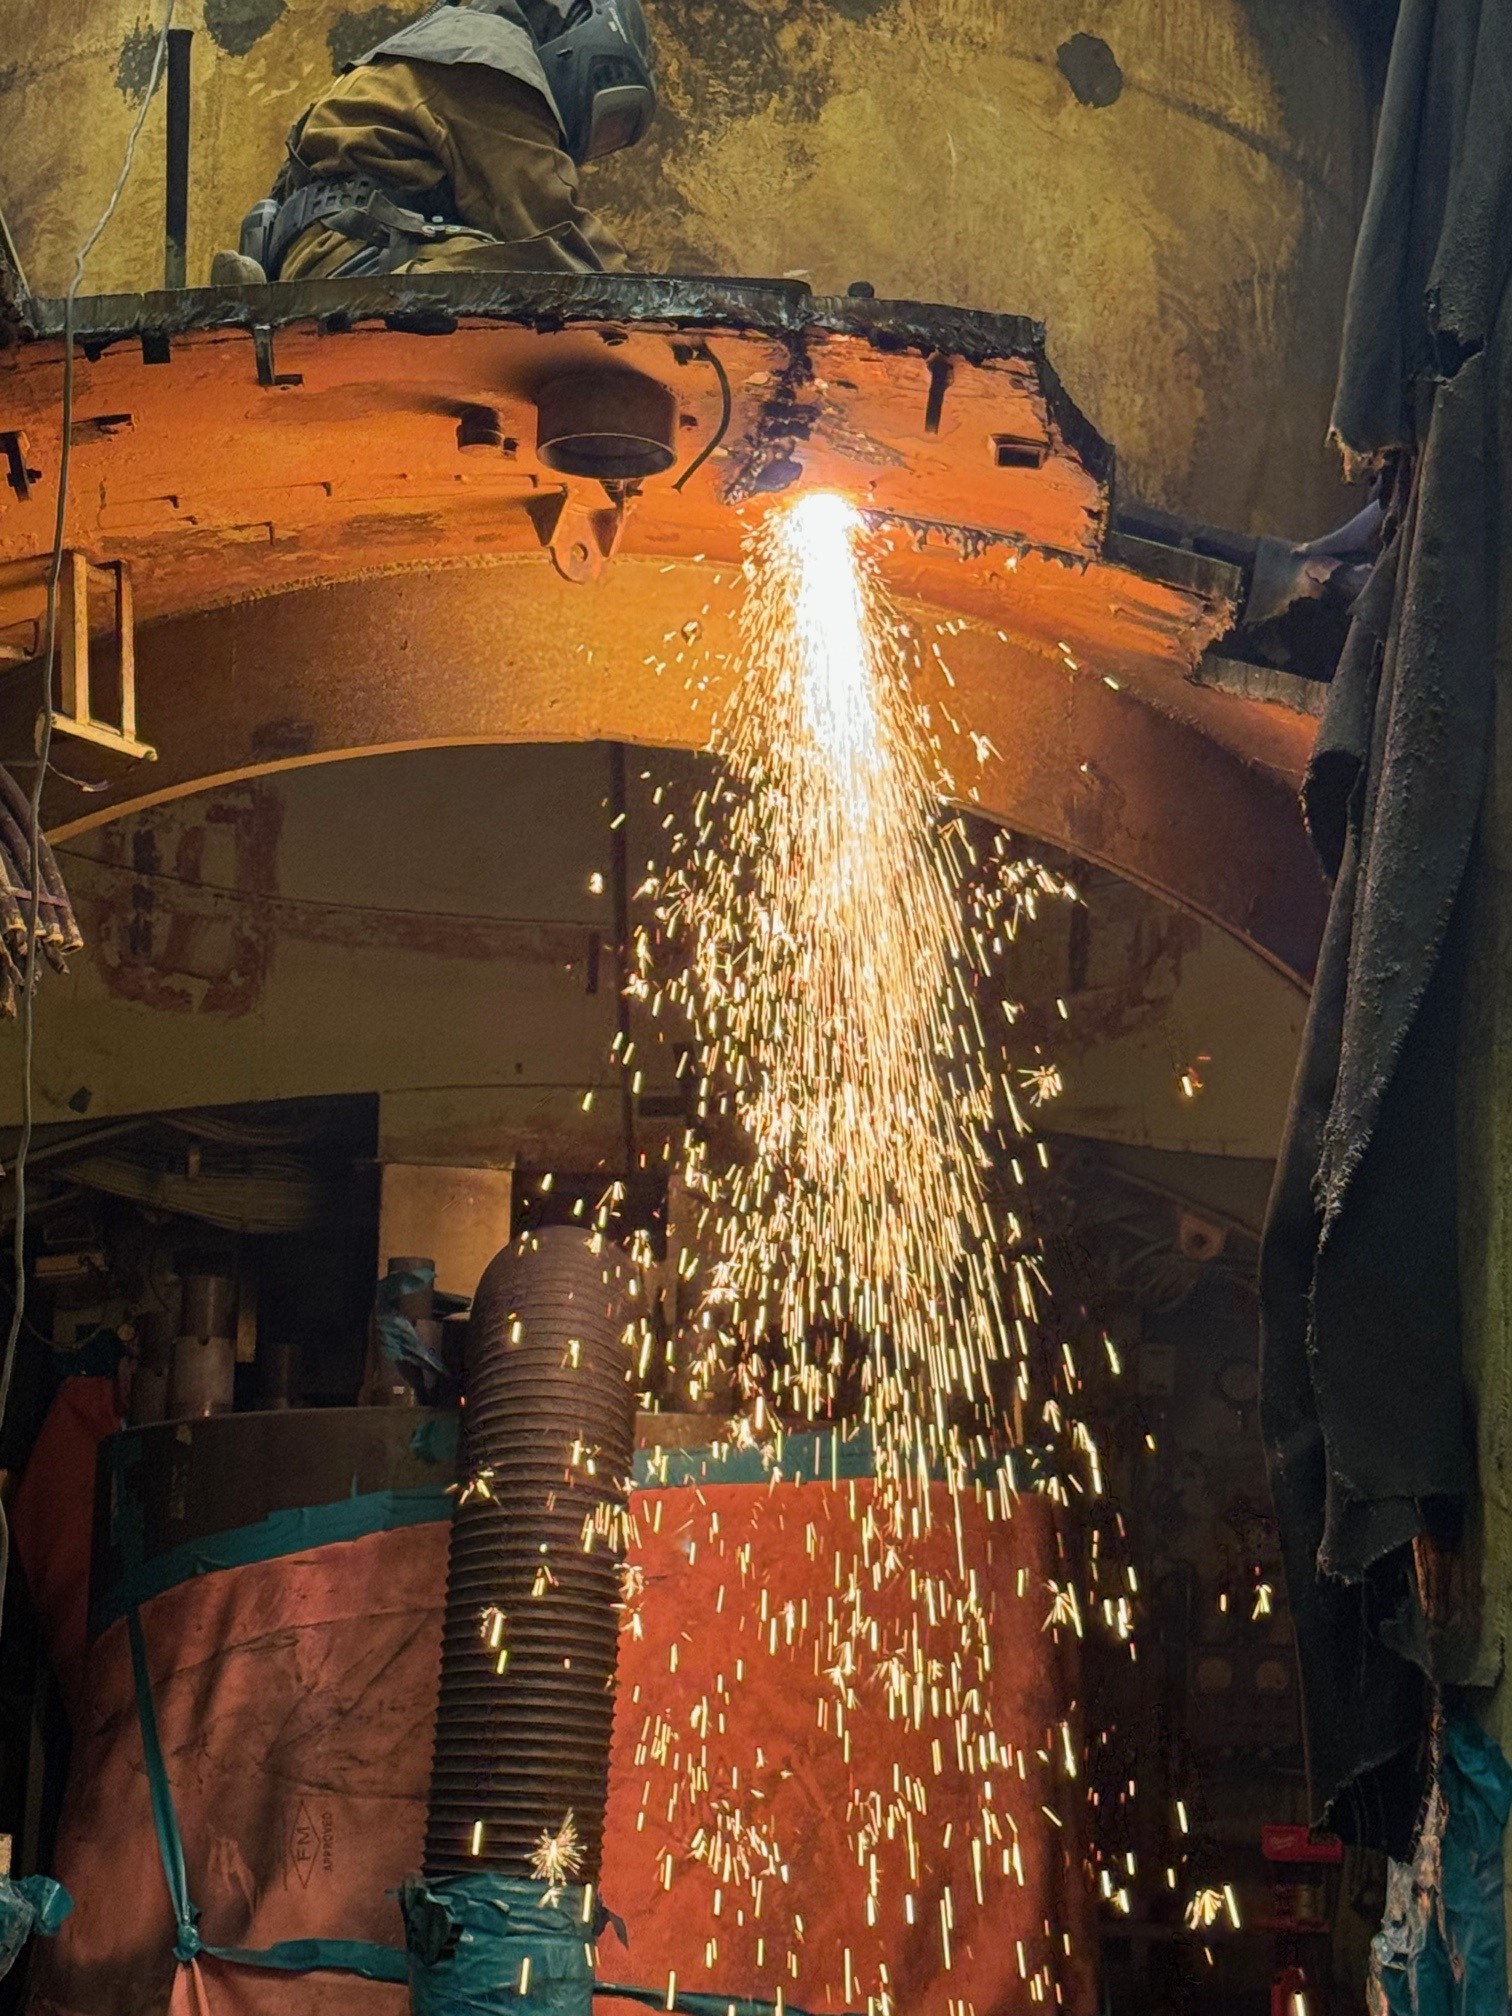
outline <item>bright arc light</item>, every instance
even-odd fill
[[[864,789],[865,776],[876,768],[880,756],[873,640],[869,635],[853,542],[860,522],[854,509],[834,493],[814,493],[801,499],[779,519],[777,537],[780,554],[792,573],[794,620],[801,663],[804,713],[809,733],[853,789]]]

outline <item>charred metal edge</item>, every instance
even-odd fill
[[[1114,452],[1069,396],[1046,356],[1044,324],[1030,318],[916,302],[816,296],[800,282],[698,276],[450,274],[351,280],[316,280],[247,288],[212,288],[89,297],[75,303],[74,327],[81,348],[96,354],[112,343],[138,338],[161,348],[177,336],[227,329],[280,329],[311,321],[332,335],[372,322],[410,333],[448,335],[467,319],[499,320],[547,331],[592,322],[738,330],[790,338],[812,333],[852,336],[879,350],[951,355],[976,364],[1013,358],[1033,366],[1055,431],[1099,483],[1111,482]],[[56,340],[63,335],[64,303],[57,299],[21,298],[19,319],[22,340]]]
[[[1188,675],[1189,683],[1238,696],[1243,699],[1286,709],[1290,712],[1322,718],[1330,687],[1323,681],[1228,657],[1214,650],[1207,651]]]
[[[1104,543],[1103,559],[1130,571],[1213,602],[1225,602],[1237,609],[1244,596],[1247,576],[1244,567],[1235,560],[1197,551],[1169,537],[1154,538],[1133,535],[1125,531],[1117,513]]]
[[[257,287],[193,289],[84,297],[74,305],[74,337],[86,354],[95,357],[116,344],[138,341],[155,362],[170,361],[172,340],[215,331],[243,331],[270,351],[272,333],[304,324],[334,336],[375,324],[400,333],[450,335],[468,322],[491,321],[548,332],[586,325],[748,333],[769,337],[801,355],[806,338],[834,335],[862,340],[878,352],[956,357],[973,364],[1015,360],[1033,371],[1053,432],[1110,497],[1115,485],[1115,453],[1068,393],[1047,356],[1045,326],[1035,319],[908,300],[817,296],[801,282],[711,276],[459,274],[311,281]],[[1216,604],[1234,600],[1236,579],[1254,542],[1132,505],[1107,513],[1102,558]],[[22,343],[57,341],[65,328],[63,300],[29,296],[0,239],[0,344],[9,332]]]
[[[367,322],[417,334],[451,334],[467,319],[497,320],[549,331],[584,322],[747,326],[779,333],[805,326],[802,304],[813,297],[798,283],[619,275],[473,274],[459,273],[346,280],[320,279],[255,287],[192,289],[89,297],[76,302],[74,324],[80,345],[148,337],[167,338],[224,329],[284,328],[313,321],[330,333],[343,333]],[[63,334],[63,301],[51,298],[31,302],[27,333],[38,339],[56,339]]]
[[[187,335],[202,330],[318,322],[335,331],[369,320],[426,333],[448,334],[465,318],[497,319],[549,330],[585,320],[747,328],[780,336],[819,330],[859,336],[881,348],[944,351],[976,361],[1013,356],[1044,365],[1044,326],[1023,316],[987,314],[926,304],[815,296],[802,282],[660,275],[456,274],[345,280],[320,279],[258,287],[193,289],[80,298],[75,307],[78,340],[121,340],[146,334]],[[55,339],[63,333],[63,301],[33,298],[25,304],[25,333],[33,339]]]

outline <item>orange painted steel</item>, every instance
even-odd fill
[[[223,779],[385,749],[475,741],[612,739],[701,747],[722,676],[741,544],[780,480],[838,489],[875,517],[889,581],[957,683],[930,662],[923,688],[958,795],[1011,825],[1096,859],[1222,926],[1294,977],[1310,971],[1324,898],[1294,801],[1315,726],[1310,717],[1193,683],[1196,661],[1233,618],[1238,571],[1181,549],[1151,548],[1110,534],[1112,457],[1055,381],[1034,323],[903,304],[817,300],[800,287],[611,277],[588,282],[460,275],[109,299],[81,304],[68,544],[94,561],[127,563],[136,595],[139,728],[160,761],[130,766],[91,749],[74,765],[109,786],[94,798],[50,786],[48,824],[63,835]],[[637,371],[666,383],[679,401],[684,473],[722,424],[719,360],[732,405],[724,438],[681,489],[677,472],[647,481],[618,514],[597,486],[565,481],[536,458],[533,397],[563,372]],[[40,303],[23,340],[0,352],[0,428],[26,436],[30,495],[0,489],[0,648],[19,662],[37,649],[61,438],[58,304]],[[39,690],[23,663],[0,692],[0,755],[24,762]],[[551,552],[572,571],[574,550],[596,580],[564,581]]]

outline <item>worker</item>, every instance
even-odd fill
[[[296,122],[271,196],[255,205],[243,224],[240,252],[217,254],[211,272],[215,285],[453,270],[580,273],[624,269],[627,257],[614,235],[580,200],[578,167],[640,140],[656,108],[650,44],[640,0],[446,0],[390,36],[345,69]]]

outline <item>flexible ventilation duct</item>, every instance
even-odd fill
[[[459,1493],[451,1531],[445,1633],[425,1858],[428,1880],[483,1871],[527,1877],[543,1835],[575,1846],[576,1861],[561,1873],[584,1883],[598,1879],[607,1788],[626,1493],[633,1449],[634,1397],[625,1342],[627,1261],[620,1249],[569,1227],[529,1234],[496,1256],[482,1278],[471,1321]]]

